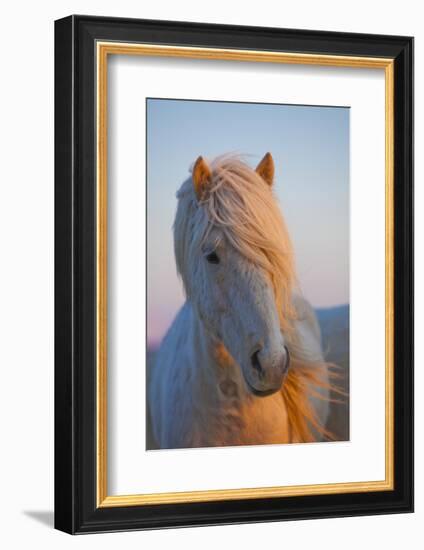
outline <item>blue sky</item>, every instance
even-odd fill
[[[159,342],[183,301],[181,283],[176,274],[173,251],[172,228],[176,206],[175,192],[189,175],[189,167],[200,154],[208,159],[229,151],[245,155],[248,162],[254,167],[268,150],[272,153],[276,167],[275,190],[295,248],[296,262],[300,285],[305,296],[317,308],[349,303],[349,108],[171,100],[147,99],[147,194],[148,216],[147,224],[148,264],[147,272],[148,310],[148,339],[151,345]]]

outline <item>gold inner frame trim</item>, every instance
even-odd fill
[[[148,44],[97,41],[96,45],[97,63],[97,88],[96,92],[97,106],[97,246],[97,339],[96,343],[97,377],[97,507],[138,506],[152,504],[164,504],[296,496],[382,491],[394,490],[394,362],[394,154],[394,60],[389,58],[360,57],[210,48],[156,45]],[[109,496],[107,492],[107,63],[109,55],[130,55],[274,63],[356,68],[384,69],[385,73],[385,246],[385,282],[386,286],[385,339],[385,480],[373,481],[233,489]]]

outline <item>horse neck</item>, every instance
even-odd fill
[[[244,389],[244,386],[240,369],[225,347],[222,341],[216,338],[207,328],[204,322],[200,319],[192,305],[188,304],[191,310],[191,316],[192,320],[189,338],[190,340],[190,346],[193,351],[191,365],[200,382],[207,385],[212,393],[220,383],[225,383],[229,381]]]

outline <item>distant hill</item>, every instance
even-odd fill
[[[343,320],[348,323],[349,321],[349,304],[345,304],[341,305],[327,308],[315,308],[315,311],[319,319],[327,320],[329,319],[333,319],[337,318],[339,321]]]
[[[349,305],[336,306],[338,307],[320,309],[316,309],[316,314],[321,328],[322,342],[323,350],[328,361],[331,361],[343,366],[349,367]]]
[[[327,426],[329,430],[336,434],[340,440],[345,440],[349,439],[349,342],[349,317],[350,309],[348,304],[331,308],[316,309],[316,314],[321,328],[322,344],[325,357],[327,361],[340,367],[340,378],[338,382],[339,386],[346,395],[344,404],[332,404],[329,421]],[[334,392],[332,397],[336,399],[341,399]]]

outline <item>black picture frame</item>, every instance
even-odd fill
[[[127,19],[73,15],[55,22],[55,528],[72,534],[139,529],[255,522],[409,512],[413,511],[413,39],[409,37],[360,34]],[[385,491],[138,506],[97,507],[96,452],[96,160],[95,45],[97,40],[293,52],[341,56],[382,57],[394,60],[394,423],[394,490]]]

